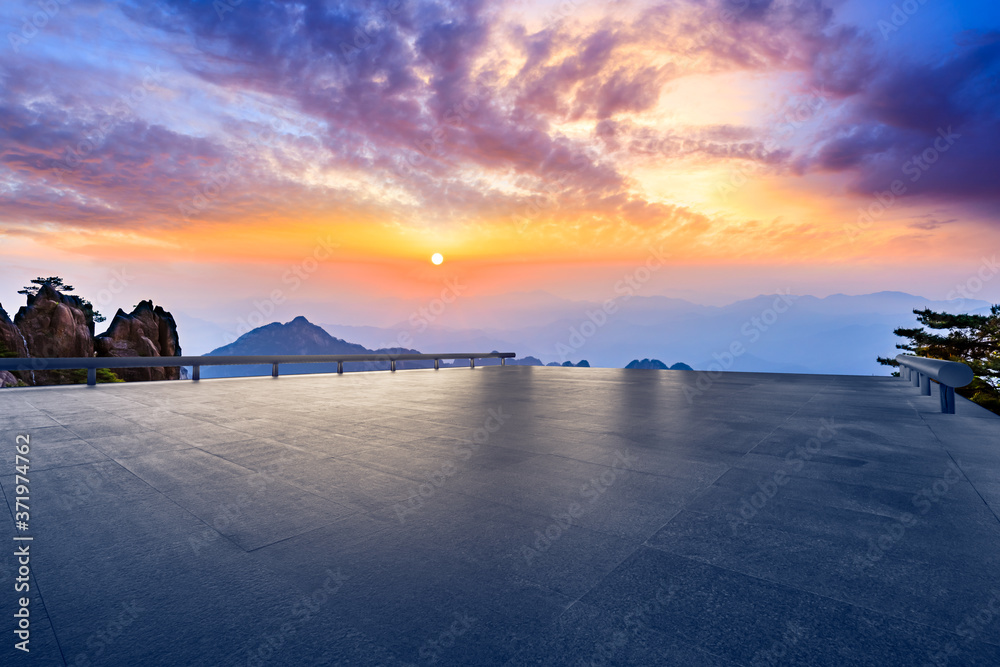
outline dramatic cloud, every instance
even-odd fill
[[[298,2],[167,1],[68,4],[30,39],[16,40],[16,53],[0,61],[0,226],[41,222],[95,228],[196,226],[203,221],[352,220],[418,230],[446,226],[508,231],[519,226],[561,239],[571,227],[580,238],[618,226],[632,234],[726,242],[724,229],[759,227],[761,214],[719,207],[718,193],[752,170],[754,177],[812,200],[835,196],[845,179],[859,200],[903,180],[908,194],[959,207],[970,201],[1000,204],[995,178],[1000,163],[1000,39],[995,31],[968,29],[934,49],[886,42],[874,23],[857,23],[852,3],[815,0],[712,0],[600,4],[570,3],[535,20],[500,2],[474,1]],[[910,227],[932,232],[942,225],[918,222]],[[935,31],[913,19],[907,30]],[[5,12],[8,25],[20,24],[15,11]]]
[[[934,62],[905,62],[871,75],[851,98],[847,122],[830,128],[831,138],[820,146],[812,167],[836,171],[851,169],[856,173],[855,187],[860,192],[887,189],[893,180],[904,180],[912,193],[928,195],[940,200],[960,200],[970,197],[987,199],[1000,204],[1000,192],[993,176],[1000,168],[1000,53],[1000,34],[991,34],[957,47],[955,51]]]

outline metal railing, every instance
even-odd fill
[[[955,388],[968,385],[974,378],[974,374],[971,368],[964,363],[906,355],[897,355],[896,360],[899,364],[900,376],[914,386],[920,387],[921,395],[931,396],[930,380],[934,380],[939,383],[940,404],[942,413],[955,414]]]
[[[424,354],[414,353],[351,355],[265,355],[243,356],[172,356],[150,357],[122,357],[42,358],[36,357],[0,359],[0,370],[16,371],[71,370],[87,369],[87,385],[96,385],[96,373],[98,368],[156,368],[192,367],[192,381],[200,381],[200,367],[223,365],[272,365],[272,377],[279,377],[279,364],[298,363],[337,363],[337,373],[342,375],[344,363],[361,362],[389,362],[391,371],[396,371],[396,361],[434,361],[434,369],[439,370],[441,360],[469,359],[470,367],[474,368],[476,359],[498,358],[503,366],[506,360],[517,355],[512,352],[493,352],[489,353],[458,353]]]

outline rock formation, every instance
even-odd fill
[[[36,294],[27,296],[27,305],[20,308],[12,322],[0,305],[0,358],[88,357],[157,356],[172,356],[181,354],[176,325],[171,314],[147,301],[141,302],[130,315],[119,310],[107,332],[95,338],[93,334],[94,323],[84,306],[84,301],[78,297],[61,293],[49,284],[43,284]],[[43,362],[35,359],[25,361],[25,371],[0,371],[0,387],[24,385],[47,385],[85,382],[86,369],[45,370]],[[181,377],[179,368],[116,369],[113,375],[99,369],[98,381],[115,381],[119,378],[129,381],[175,379]]]
[[[4,308],[0,304],[0,358],[22,358],[28,356],[26,344],[20,332],[11,320]],[[27,384],[33,384],[30,372],[26,371],[13,372],[7,371],[0,371],[0,387],[16,386],[20,383]]]
[[[26,345],[28,357],[94,357],[92,323],[86,315],[80,298],[60,293],[49,285],[43,285],[35,295],[27,295],[27,306],[22,306],[16,314],[13,323]],[[85,371],[55,370],[46,371],[37,364],[31,364],[37,370],[17,373],[28,384],[46,385],[76,382]]]
[[[27,357],[28,353],[26,343],[20,332],[16,327],[0,303],[0,357]]]
[[[641,360],[636,359],[629,363],[625,368],[628,369],[648,369],[667,370],[668,366],[658,359],[651,359],[645,358]]]
[[[94,357],[93,333],[80,299],[72,295],[61,294],[49,285],[43,285],[36,295],[28,295],[27,304],[19,309],[14,319],[14,323],[26,342],[28,354],[33,357]]]
[[[365,362],[346,362],[344,372],[386,370],[390,369],[390,360],[401,354],[417,354],[419,350],[398,347],[371,349],[332,336],[321,327],[311,323],[302,315],[286,323],[274,322],[251,330],[232,343],[209,352],[204,356],[305,355],[380,355],[384,359]],[[221,365],[217,366],[203,366],[200,372],[202,378],[270,375],[271,368],[263,366]],[[288,363],[281,366],[281,374],[333,373],[337,370],[337,363]],[[433,360],[413,360],[396,362],[397,370],[434,367]],[[459,360],[458,365],[468,366],[468,360]],[[453,364],[442,362],[440,367],[447,367]]]
[[[205,356],[304,355],[344,354],[367,354],[373,352],[360,344],[354,344],[332,336],[322,328],[310,322],[302,315],[286,323],[274,322],[254,329],[242,335],[234,342],[208,352]],[[205,366],[201,368],[201,378],[207,378],[263,375],[270,374],[270,367],[256,366]],[[288,364],[281,367],[282,374],[307,373],[325,373],[336,372],[337,364]],[[388,368],[389,362],[372,362],[382,365],[378,368],[366,366],[365,370]],[[355,370],[363,364],[347,364],[347,371]]]
[[[684,363],[678,362],[669,367],[664,363],[657,359],[644,359],[640,360],[636,359],[629,363],[625,368],[628,369],[646,369],[669,370],[693,370],[690,366]]]
[[[130,357],[177,356],[181,354],[176,324],[171,314],[159,306],[154,306],[148,299],[140,302],[129,315],[119,308],[107,331],[94,339],[94,346],[98,357]],[[180,369],[176,367],[154,367],[148,368],[114,369],[115,374],[125,381],[174,380],[180,379]]]

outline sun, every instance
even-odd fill
[[[444,259],[442,253],[434,253],[431,258],[432,263],[436,265],[441,265]]]

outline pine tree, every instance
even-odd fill
[[[75,288],[73,286],[65,284],[62,278],[57,276],[51,276],[46,278],[38,277],[30,281],[31,285],[26,286],[17,293],[32,296],[37,295],[43,285],[48,285],[62,293],[73,292]],[[77,297],[88,320],[88,323],[101,322],[107,320],[100,312],[94,309],[92,303],[82,297]]]
[[[955,389],[958,393],[1000,415],[1000,305],[992,305],[989,315],[939,313],[926,309],[913,311],[922,327],[916,328],[896,328],[894,334],[908,340],[895,346],[911,355],[963,362],[971,367],[976,377],[970,385]],[[894,367],[899,365],[894,358],[877,357],[877,361],[881,364]]]

